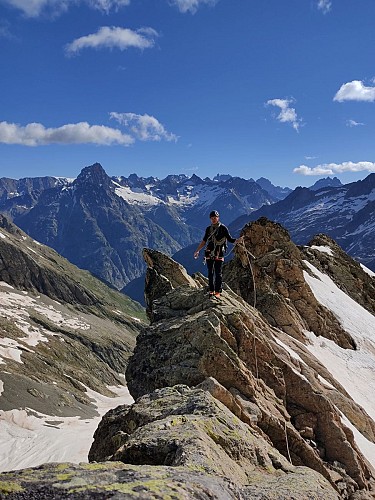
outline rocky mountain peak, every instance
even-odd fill
[[[106,186],[110,184],[110,177],[106,173],[100,163],[96,163],[92,165],[84,168],[83,168],[81,172],[78,176],[75,182],[76,185],[83,184],[89,184],[95,186]]]
[[[322,188],[329,187],[338,187],[342,186],[342,184],[340,180],[336,177],[328,177],[320,179],[313,184],[309,189],[316,191]]]
[[[330,338],[344,348],[355,349],[355,342],[345,331],[332,313],[321,306],[312,293],[304,277],[304,271],[303,256],[300,250],[291,240],[288,232],[279,224],[262,217],[257,221],[247,224],[242,231],[244,245],[239,248],[234,258],[228,265],[225,271],[225,278],[230,287],[251,304],[255,304],[271,324],[302,340],[301,332],[305,329]]]

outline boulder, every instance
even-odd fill
[[[336,492],[322,476],[306,467],[294,467],[279,453],[274,449],[267,438],[258,430],[245,424],[207,391],[197,388],[190,389],[182,384],[157,390],[140,398],[136,403],[130,406],[123,406],[109,412],[102,420],[95,434],[89,458],[96,461],[111,460],[137,465],[165,466],[169,468],[183,467],[188,471],[199,471],[209,477],[225,477],[229,484],[237,485],[237,492],[233,491],[227,498],[252,498],[249,492],[257,489],[248,485],[259,485],[265,498],[273,498],[276,482],[282,493],[278,498],[291,498],[294,494],[301,498],[339,498]]]

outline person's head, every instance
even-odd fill
[[[209,216],[211,220],[212,223],[214,224],[218,222],[219,220],[219,212],[215,210],[213,211],[211,211]]]

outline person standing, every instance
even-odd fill
[[[237,243],[240,239],[236,239],[231,236],[227,227],[219,221],[219,212],[215,210],[210,213],[211,225],[206,228],[204,236],[194,253],[194,258],[198,258],[200,250],[206,245],[205,256],[208,271],[209,289],[209,295],[219,298],[222,290],[222,269],[224,261],[224,253],[226,249],[226,242]]]

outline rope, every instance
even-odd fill
[[[253,304],[254,309],[256,306],[257,297],[256,296],[256,292],[255,279],[253,269],[250,258],[255,259],[254,255],[250,254],[252,253],[248,251],[244,243],[242,242],[239,244],[242,246],[244,251],[245,251],[250,270],[253,286],[253,299],[254,297]],[[231,251],[235,248],[233,247]]]
[[[292,462],[289,449],[289,446],[287,432],[287,427],[286,420],[284,421],[285,425],[285,434],[286,444],[288,456],[289,461],[293,466]]]

